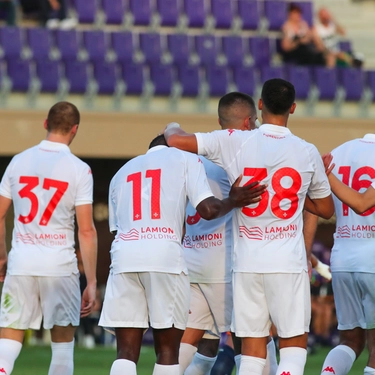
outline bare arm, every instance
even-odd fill
[[[5,197],[0,195],[0,282],[4,282],[6,273],[7,265],[7,256],[5,236],[6,234],[6,215],[11,205],[12,201],[11,199]]]
[[[242,187],[239,186],[242,176],[240,176],[233,184],[228,198],[222,200],[212,197],[207,198],[198,204],[197,208],[196,208],[201,217],[207,220],[211,220],[225,215],[233,209],[246,206],[258,202],[261,198],[261,194],[263,194],[267,186],[268,185],[259,185],[258,181]]]
[[[303,229],[303,233],[306,250],[307,258],[308,261],[313,261],[309,258],[311,258],[311,252],[317,227],[318,219],[318,217],[304,210],[303,215],[303,220],[304,224]]]
[[[76,213],[78,228],[78,236],[84,269],[87,281],[87,286],[83,293],[81,308],[81,316],[83,317],[88,315],[92,310],[94,306],[96,297],[96,276],[97,254],[97,235],[92,216],[92,204],[84,204],[76,207]]]
[[[307,195],[305,202],[304,209],[313,214],[321,217],[325,219],[330,219],[334,212],[334,206],[333,202],[332,195],[328,195],[330,196],[320,199],[310,199]]]
[[[179,127],[167,127],[164,132],[165,139],[170,147],[175,147],[179,149],[193,153],[198,153],[198,146],[196,136],[193,134],[187,133]]]

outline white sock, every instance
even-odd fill
[[[217,357],[208,357],[203,355],[197,352],[194,356],[193,360],[186,370],[185,371],[185,375],[210,375],[210,372],[215,362]]]
[[[240,366],[241,362],[241,354],[237,355],[234,358],[236,366],[236,375],[239,375]]]
[[[55,343],[57,342],[51,342],[52,357],[49,369],[48,375],[73,375],[74,367],[74,340],[70,342]]]
[[[271,341],[267,344],[267,354],[265,367],[263,371],[263,375],[275,375],[278,367],[276,355],[276,350],[274,341],[271,337]]]
[[[123,359],[118,359],[113,362],[110,372],[110,375],[124,375],[122,374],[131,375],[135,375],[137,374],[136,369],[136,364],[133,362],[129,360]]]
[[[192,361],[194,356],[197,351],[196,347],[192,345],[184,343],[180,343],[179,357],[179,361],[180,375],[183,375],[186,369],[190,364]]]
[[[7,339],[0,339],[0,370],[4,370],[6,375],[10,375],[13,369],[16,360],[20,353],[22,347],[21,343],[15,340]]]
[[[335,375],[344,375],[348,374],[356,358],[356,354],[349,346],[343,345],[338,345],[329,352],[324,362],[322,369],[322,374],[329,374],[331,375],[334,370]]]
[[[242,375],[262,375],[262,374],[266,361],[265,359],[257,357],[242,355],[241,356],[241,361],[239,374]]]
[[[306,361],[307,354],[307,350],[299,347],[288,347],[286,348],[280,349],[280,362],[276,374],[278,375],[287,374],[288,372],[292,375],[303,375]]]
[[[364,370],[364,375],[375,375],[375,369],[371,367],[367,366],[366,366]]]
[[[179,375],[180,371],[179,369],[179,365],[165,365],[155,364],[154,369],[152,375]]]

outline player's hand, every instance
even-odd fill
[[[82,295],[81,310],[80,314],[81,318],[88,316],[90,314],[94,307],[96,298],[96,284],[88,284],[84,291]]]
[[[230,191],[229,196],[232,202],[234,207],[243,207],[260,201],[262,197],[261,196],[265,191],[268,185],[260,185],[260,182],[258,181],[253,182],[250,184],[240,187],[240,183],[242,179],[242,175],[240,175],[233,184]]]
[[[325,264],[318,260],[317,265],[314,267],[317,272],[322,276],[329,281],[331,281],[332,277],[331,270],[330,272],[330,267],[326,264]]]
[[[7,268],[7,257],[0,259],[0,282],[4,282],[6,274]]]
[[[335,165],[336,164],[332,163],[333,159],[333,157],[331,153],[329,153],[323,155],[322,158],[326,173],[327,177],[330,174],[335,166]]]

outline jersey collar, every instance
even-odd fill
[[[291,134],[291,132],[287,127],[269,124],[264,124],[260,126],[259,130],[263,132],[263,133],[267,132],[285,135],[287,135]]]
[[[161,145],[157,146],[155,146],[148,150],[146,154],[148,154],[152,152],[157,151],[162,149],[167,148],[167,146]]]
[[[369,141],[371,142],[375,142],[375,134],[369,133],[367,134],[365,134],[364,138],[363,136],[363,140]]]
[[[43,149],[54,151],[58,151],[62,150],[70,152],[70,147],[65,144],[57,142],[53,142],[46,140],[44,140],[40,142],[39,147]]]

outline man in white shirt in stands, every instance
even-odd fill
[[[213,219],[225,215],[235,207],[242,207],[253,201],[259,201],[259,196],[265,189],[264,185],[251,189],[245,189],[238,187],[240,179],[234,184],[228,198],[221,200],[214,197],[208,183],[202,161],[195,155],[167,147],[163,134],[152,141],[148,152],[131,160],[120,169],[111,181],[109,193],[109,216],[110,232],[117,232],[111,248],[111,269],[109,277],[99,325],[115,328],[117,344],[117,360],[113,363],[110,375],[135,375],[144,329],[152,325],[157,359],[153,371],[154,375],[179,375],[178,355],[181,338],[187,322],[189,303],[189,280],[181,243],[187,198],[196,209],[200,216],[206,219]]]
[[[71,153],[69,147],[77,132],[81,116],[73,104],[66,102],[59,102],[51,108],[44,126],[47,131],[47,138],[38,145],[15,156],[10,163],[2,179],[0,187],[0,282],[4,282],[1,301],[0,322],[0,372],[10,375],[21,348],[26,329],[39,329],[43,318],[43,328],[51,330],[52,358],[48,375],[73,375],[74,332],[79,323],[79,316],[87,316],[94,306],[96,291],[96,273],[97,239],[92,217],[93,181],[90,167]],[[78,237],[87,280],[87,287],[84,291],[81,301],[78,270],[74,244],[74,215],[76,215],[78,227]],[[14,210],[14,226],[11,249],[7,258],[5,239],[5,217],[12,203]]]
[[[340,337],[340,344],[329,352],[323,365],[322,374],[330,374],[343,375],[348,374],[354,362],[362,352],[367,340],[369,352],[369,358],[367,366],[364,371],[364,375],[375,375],[375,242],[374,238],[375,224],[375,169],[373,163],[375,156],[375,134],[367,134],[362,138],[353,140],[345,143],[332,151],[333,160],[335,164],[333,172],[328,175],[334,195],[336,218],[336,231],[334,235],[334,245],[331,256],[332,283],[335,301]]]
[[[306,349],[310,318],[310,290],[308,272],[308,264],[302,232],[302,212],[304,208],[327,219],[333,215],[333,203],[328,182],[320,155],[314,146],[293,135],[286,127],[289,116],[296,109],[294,85],[281,79],[272,79],[264,83],[258,108],[262,110],[263,124],[257,132],[244,132],[232,130],[217,131],[207,134],[188,134],[178,128],[166,128],[165,136],[169,145],[188,151],[202,154],[225,169],[231,183],[237,174],[242,173],[249,183],[255,180],[261,180],[269,185],[259,203],[236,211],[234,217],[237,230],[234,234],[234,273],[233,280],[234,302],[234,318],[233,327],[237,336],[242,338],[241,375],[248,374],[261,375],[265,364],[267,339],[272,320],[276,327],[280,338],[280,361],[276,375],[302,375],[306,360]]]

